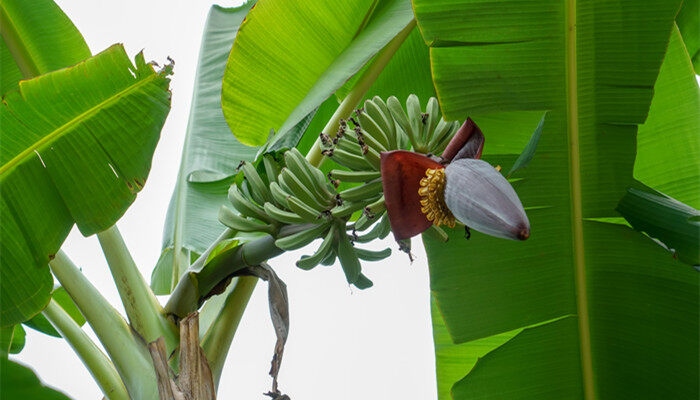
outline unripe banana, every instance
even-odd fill
[[[348,134],[341,139],[340,138],[334,149],[334,153],[337,150],[342,150],[354,155],[361,156],[362,154],[362,148],[358,142],[354,133],[352,135]]]
[[[298,215],[308,222],[318,222],[318,221],[322,214],[318,211],[310,207],[303,202],[299,199],[293,196],[289,196],[287,199],[290,210]]]
[[[240,166],[249,185],[251,191],[252,197],[257,203],[261,205],[268,201],[272,201],[271,194],[267,185],[263,181],[256,169],[250,162],[242,162]]]
[[[341,198],[344,200],[353,201],[370,200],[368,199],[374,198],[381,194],[382,190],[382,183],[381,179],[376,179],[365,184],[353,187],[354,188],[347,189],[339,193]]]
[[[291,194],[282,189],[278,183],[279,182],[272,182],[270,185],[270,189],[272,196],[274,200],[277,205],[285,208],[289,208],[287,199]]]
[[[386,103],[378,96],[373,97],[373,103],[380,109],[388,125],[387,135],[391,149],[395,149],[399,148],[398,139],[398,133],[396,129],[396,123],[389,110]]]
[[[273,220],[266,214],[262,208],[245,197],[244,197],[235,183],[229,188],[228,197],[229,200],[236,210],[244,216],[258,219],[267,222],[273,222]]]
[[[271,203],[267,202],[269,203],[265,203],[264,208],[267,214],[271,217],[280,222],[287,224],[298,224],[308,222],[303,218],[294,213],[280,209]]]
[[[310,190],[313,191],[319,201],[323,204],[327,204],[333,200],[334,196],[328,189],[324,174],[317,168],[311,165],[305,158],[296,148],[293,148],[285,154],[285,159],[288,153],[289,157],[294,160],[293,164],[295,164],[297,169],[300,168],[301,172],[292,171],[298,176],[303,175],[304,179],[308,180]]]
[[[369,163],[363,156],[350,153],[341,149],[335,148],[330,158],[337,163],[346,167],[353,170],[365,170],[373,168]]]
[[[394,134],[391,131],[389,121],[393,124],[393,120],[387,120],[385,116],[379,106],[372,100],[366,100],[364,103],[364,110],[372,119],[379,127],[384,134],[388,141],[388,148],[392,147],[391,146],[391,141],[390,136]]]
[[[389,148],[389,144],[388,139],[386,135],[379,126],[365,111],[358,113],[359,120],[362,130],[366,131],[370,135],[380,143],[385,150]]]
[[[354,237],[354,242],[359,243],[365,243],[369,242],[378,238],[382,239],[386,237],[390,231],[390,227],[387,215],[385,214],[372,228],[368,233]]]
[[[361,272],[358,278],[355,282],[354,284],[358,289],[363,290],[369,288],[373,286],[373,282],[364,275]]]
[[[326,266],[330,266],[334,264],[336,259],[336,254],[334,250],[333,252],[333,247],[331,250],[321,262],[322,265]]]
[[[317,238],[329,228],[329,223],[320,224],[310,229],[299,232],[276,240],[275,245],[281,249],[288,251],[299,249],[307,245]]]
[[[313,268],[327,258],[329,252],[332,252],[333,244],[336,230],[335,225],[332,225],[322,242],[318,249],[310,256],[304,256],[296,262],[297,267],[305,270],[309,270]]]
[[[379,171],[351,171],[339,170],[335,169],[330,171],[331,176],[343,182],[366,182],[378,178],[380,178],[381,174]]]
[[[390,248],[387,248],[382,250],[376,251],[364,249],[359,248],[355,247],[355,251],[357,255],[361,260],[370,261],[379,261],[384,259],[390,256],[392,252]]]
[[[297,176],[293,174],[288,168],[284,168],[278,178],[283,185],[290,190],[292,194],[301,200],[309,206],[319,211],[323,211],[329,207],[329,205],[323,204],[318,200],[312,191],[299,180]]]
[[[387,151],[387,147],[386,149],[383,144],[376,140],[371,134],[364,130],[362,130],[361,133],[363,142],[378,152],[379,152]]]
[[[363,231],[370,227],[375,221],[375,219],[371,219],[364,213],[355,221],[354,228],[357,231]]]
[[[262,223],[242,217],[237,214],[225,206],[222,205],[219,211],[218,216],[219,221],[226,226],[234,230],[244,232],[263,232],[272,233],[274,229],[272,225]]]
[[[442,140],[435,148],[435,154],[439,154],[443,152],[449,143],[451,139],[459,129],[462,124],[458,121],[454,121],[450,123],[450,129],[447,134]]]
[[[405,112],[401,104],[397,98],[392,95],[387,101],[387,106],[396,122],[402,129],[411,143],[415,147],[414,139],[413,139],[415,135],[413,129]]]
[[[379,154],[375,149],[371,147],[367,147],[367,151],[364,154],[365,157],[369,164],[376,170],[380,170],[381,166],[381,159]]]
[[[267,177],[267,179],[270,184],[277,181],[277,177],[280,171],[279,167],[272,157],[271,155],[267,154],[263,156],[263,163]]]
[[[414,93],[408,96],[406,103],[406,109],[409,121],[411,125],[413,135],[412,142],[414,145],[414,151],[416,151],[424,153],[423,133],[425,125],[422,121],[422,113],[419,99]]]
[[[344,230],[344,222],[343,226],[339,226],[336,232],[337,246],[337,255],[346,276],[347,282],[351,284],[355,283],[358,279],[361,271],[361,267],[359,259],[355,251],[353,246]]]
[[[338,218],[343,218],[348,216],[352,214],[357,211],[362,209],[372,202],[372,200],[367,200],[365,201],[360,201],[356,202],[350,201],[344,201],[342,205],[337,206],[331,209],[331,216]]]
[[[316,181],[317,185],[325,195],[326,197],[334,200],[336,195],[334,187],[327,181],[326,177],[322,171],[318,168],[314,167],[309,164],[309,168],[310,166],[312,175]]]
[[[441,118],[440,111],[437,99],[435,97],[431,97],[428,101],[426,107],[426,113],[428,114],[425,126],[423,141],[423,143],[429,143],[431,139],[437,125]],[[429,151],[429,146],[427,150]]]
[[[443,242],[447,242],[449,240],[449,236],[448,235],[442,228],[435,225],[431,225],[429,229],[426,232],[433,236],[435,238]]]
[[[435,154],[435,149],[437,145],[441,143],[449,133],[452,127],[452,123],[447,122],[441,118],[438,123],[428,143],[428,149]]]

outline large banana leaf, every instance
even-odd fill
[[[122,46],[116,45],[73,67],[60,70],[22,82],[18,90],[7,93],[0,109],[0,125],[3,129],[0,144],[0,214],[1,224],[0,295],[0,326],[6,326],[29,319],[47,304],[53,284],[47,265],[75,222],[85,236],[111,227],[134,200],[147,178],[153,152],[170,105],[169,78],[170,66],[158,73],[145,61],[141,53],[136,58],[136,66],[132,65]]]
[[[446,117],[459,120],[469,114],[497,113],[478,123],[487,136],[485,159],[508,168],[524,147],[507,144],[528,142],[521,125],[506,126],[502,121],[526,121],[526,110],[548,110],[534,159],[514,175],[516,189],[528,210],[533,234],[527,242],[509,242],[476,233],[466,242],[461,232],[451,232],[448,244],[425,240],[431,271],[440,399],[493,399],[698,398],[698,274],[692,268],[672,258],[671,254],[648,238],[617,221],[616,206],[632,182],[637,126],[644,122],[651,103],[653,88],[680,3],[676,1],[557,1],[413,1],[419,26],[430,49],[433,78]],[[530,133],[538,122],[528,121]]]
[[[36,399],[49,400],[69,400],[69,397],[49,387],[43,385],[33,371],[21,364],[15,362],[6,358],[0,357],[0,382],[4,382],[0,387],[0,397],[4,399],[23,399],[32,400]],[[12,381],[12,385],[7,383]]]
[[[413,20],[413,14],[408,0],[337,0],[318,2],[308,0],[296,1],[260,0],[242,26],[231,51],[224,76],[222,100],[224,115],[232,131],[241,142],[250,145],[263,145],[272,128],[281,138],[327,99],[382,48]]]
[[[689,57],[678,29],[674,28],[666,54],[657,80],[654,86],[654,96],[647,119],[644,124],[640,125],[637,137],[638,149],[634,167],[635,178],[665,194],[696,209],[700,209],[700,162],[700,88],[693,72]]]
[[[684,0],[681,9],[678,14],[676,20],[681,32],[684,41],[695,69],[696,73],[700,73],[700,0]]]
[[[231,134],[221,110],[221,84],[227,59],[239,26],[254,3],[250,2],[238,8],[223,8],[215,5],[210,10],[203,34],[188,125],[177,182],[169,206],[164,230],[162,254],[153,272],[151,285],[156,294],[169,294],[179,276],[189,265],[191,251],[200,255],[219,235],[225,227],[218,222],[217,214],[220,207],[226,200],[227,192],[236,169],[241,160],[252,160],[257,149],[240,144]]]
[[[2,36],[0,43],[0,93],[5,94],[8,90],[16,88],[19,80],[33,77],[75,64],[91,56],[87,45],[77,29],[57,5],[52,0],[3,0],[0,4],[0,32]]]

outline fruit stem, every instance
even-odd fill
[[[323,130],[324,134],[334,138],[339,128],[340,120],[348,118],[373,84],[399,48],[412,31],[417,24],[414,18],[410,23],[393,38],[377,55],[365,71],[352,89],[343,100]],[[321,152],[322,150],[320,138],[316,141],[306,157],[309,162],[316,167],[320,167],[325,158]]]

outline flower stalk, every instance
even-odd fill
[[[410,23],[395,36],[377,55],[349,93],[348,93],[324,128],[322,132],[329,137],[334,137],[339,128],[341,119],[347,119],[351,114],[406,39],[416,26],[416,22],[414,18]],[[314,166],[319,167],[322,163],[324,159],[322,152],[322,145],[320,137],[314,144],[307,155],[307,160]]]

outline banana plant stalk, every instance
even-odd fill
[[[177,328],[171,319],[167,318],[163,309],[138,269],[116,225],[97,234],[98,239],[108,264],[130,323],[131,327],[143,337],[146,342],[151,342],[162,336],[165,340],[167,352],[173,351],[178,346],[178,332]]]
[[[44,316],[66,341],[78,356],[93,377],[107,399],[112,400],[129,400],[130,398],[126,389],[120,377],[113,364],[73,319],[53,298],[42,312]]]
[[[93,330],[104,347],[123,381],[131,398],[138,399],[148,399],[157,398],[158,394],[154,371],[149,353],[142,339],[135,336],[127,322],[123,318],[87,279],[73,263],[64,252],[59,251],[49,265],[54,275],[69,294]]]

